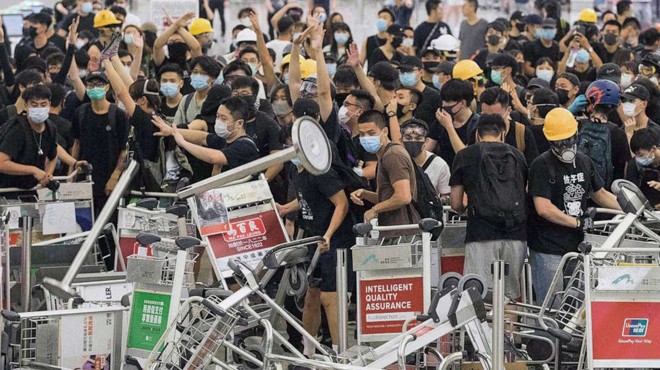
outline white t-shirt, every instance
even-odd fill
[[[449,194],[451,190],[449,183],[450,176],[451,174],[450,169],[446,162],[440,157],[433,154],[427,151],[427,157],[424,164],[426,165],[430,161],[432,161],[424,171],[429,177],[439,197],[443,194]]]
[[[286,41],[275,39],[266,44],[267,47],[273,49],[275,52],[276,56],[275,65],[275,69],[278,70],[283,58],[283,54],[284,50],[287,46],[291,44],[291,42],[290,41]]]

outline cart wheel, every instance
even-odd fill
[[[473,288],[481,295],[483,299],[486,299],[488,292],[488,287],[486,283],[483,278],[479,275],[475,274],[468,274],[463,277],[460,281],[458,288],[459,292],[461,292],[468,289]]]
[[[438,287],[438,291],[442,291],[449,288],[459,287],[458,286],[462,278],[461,274],[454,272],[449,272],[442,275],[439,282]]]
[[[295,296],[294,298],[296,306],[297,309],[302,313],[304,309],[305,301],[305,294],[301,294],[303,295]]]
[[[293,295],[297,296],[304,295],[307,288],[307,276],[304,269],[299,268],[297,265],[291,268],[289,276],[289,285],[290,283],[289,295]]]

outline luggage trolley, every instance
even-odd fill
[[[356,273],[357,289],[357,344],[389,340],[401,333],[405,321],[422,313],[431,303],[431,231],[443,225],[434,219],[424,219],[417,224],[394,226],[375,226],[365,223],[356,225],[353,230],[357,233],[356,245],[351,248],[353,259],[353,269]],[[379,238],[373,232],[408,231],[413,232],[407,235]]]

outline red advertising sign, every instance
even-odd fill
[[[208,242],[212,249],[221,271],[227,270],[227,262],[229,257],[237,258],[249,264],[254,264],[258,263],[269,249],[279,244],[286,242],[286,238],[275,210],[273,210],[236,218],[232,218],[229,230],[227,233],[208,236]]]
[[[660,302],[592,302],[591,305],[594,360],[657,360],[660,364]]]
[[[401,333],[404,321],[410,317],[424,312],[423,277],[386,278],[382,278],[371,280],[363,280],[359,281],[361,314],[360,321],[361,333],[365,335],[374,334],[397,334]]]

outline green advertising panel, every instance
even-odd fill
[[[155,346],[167,328],[171,296],[168,294],[147,292],[143,291],[134,291],[133,298],[128,335],[128,348],[141,349],[151,351]]]

